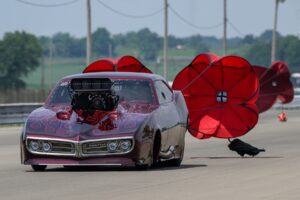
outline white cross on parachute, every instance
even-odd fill
[[[228,95],[226,91],[219,91],[217,94],[217,98],[216,96],[217,102],[227,102],[228,98]]]

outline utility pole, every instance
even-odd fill
[[[45,60],[43,55],[41,58],[41,86],[42,98],[46,97],[45,96]]]
[[[90,0],[86,0],[87,17],[87,32],[86,49],[86,65],[89,65],[91,61],[92,48],[91,29],[91,2]]]
[[[223,20],[224,26],[223,24],[224,28],[223,26],[224,29],[223,36],[223,52],[224,50],[223,54],[226,55],[227,55],[227,0],[224,0],[224,13]]]
[[[163,75],[166,80],[167,80],[167,74],[168,58],[168,0],[164,0],[164,50],[163,48],[164,56],[163,71]]]
[[[272,35],[272,40],[271,55],[271,64],[274,60],[275,62],[276,56],[276,38],[277,24],[278,8],[279,1],[277,0],[275,0],[275,5],[274,20]]]
[[[53,40],[51,36],[49,46],[49,60],[50,76],[50,87],[52,90],[53,84],[53,62],[52,64],[53,58]]]

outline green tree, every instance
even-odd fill
[[[250,45],[255,43],[256,41],[255,37],[251,34],[246,35],[242,40],[242,43],[245,44],[249,44]]]
[[[74,43],[74,38],[68,33],[57,33],[52,37],[53,49],[53,54],[58,57],[70,57],[71,55],[72,44]],[[49,44],[48,47],[49,49]]]
[[[42,52],[43,56],[44,56],[48,57],[50,53],[50,49],[51,37],[46,36],[42,36],[38,38],[43,51]]]
[[[26,86],[24,82],[19,78],[26,75],[31,72],[38,67],[39,63],[39,59],[42,53],[42,49],[37,38],[34,35],[24,32],[17,31],[13,33],[5,33],[3,40],[0,41],[0,68],[2,72],[1,82],[0,87],[2,89],[24,88]]]
[[[116,46],[124,46],[126,42],[126,39],[124,35],[120,33],[119,34],[113,35],[112,38],[113,42],[115,45]]]
[[[70,56],[73,57],[85,57],[86,53],[86,38],[74,39],[76,38],[74,38],[70,47]]]
[[[168,47],[171,48],[176,48],[178,44],[179,45],[186,45],[186,43],[185,39],[181,38],[178,38],[173,35],[169,35],[168,38]]]
[[[86,40],[85,38],[79,38],[79,39],[72,36],[68,33],[57,33],[51,38],[52,37],[43,36],[39,37],[39,41],[42,47],[43,51],[43,55],[48,57],[50,53],[50,48],[52,48],[52,53],[54,57],[83,57],[85,56]]]
[[[140,57],[141,53],[140,51],[139,53],[139,40],[138,36],[136,32],[131,31],[127,33],[126,34],[124,37],[124,47],[128,48],[132,50],[133,56],[138,57]]]
[[[113,38],[116,40],[116,44],[131,50],[132,51],[134,56],[144,58],[142,59],[149,60],[153,60],[157,58],[158,54],[162,47],[162,38],[157,35],[156,33],[152,32],[147,28],[143,28],[145,29],[142,29],[137,32],[131,31],[127,33],[124,35],[118,35]]]
[[[198,55],[198,54],[208,52],[209,50],[208,46],[202,42],[202,36],[198,34],[199,35],[195,35],[188,38],[187,42],[190,47],[196,51],[195,54]]]
[[[278,40],[278,46],[277,48],[276,57],[278,60],[282,60],[286,62],[291,70],[292,71],[299,71],[300,63],[300,40],[295,36],[290,35],[288,36],[287,36]]]
[[[114,47],[112,39],[110,33],[107,29],[103,28],[98,28],[92,35],[92,45],[93,53],[97,56],[109,56],[110,47],[111,45],[112,50],[112,54],[114,51]]]
[[[259,40],[267,42],[272,41],[272,30],[265,30],[258,38]],[[281,36],[279,32],[276,32],[276,38],[280,38]]]
[[[264,42],[260,41],[258,42],[257,42],[249,48],[249,49],[245,54],[245,58],[249,60],[251,64],[256,65],[269,66],[271,57],[270,52],[271,46],[271,42]]]
[[[145,60],[153,60],[157,58],[159,51],[162,47],[162,39],[155,33],[150,31],[148,28],[143,28],[145,29],[142,29],[137,32],[138,42],[138,48],[142,55]]]

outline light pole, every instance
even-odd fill
[[[273,25],[272,38],[271,56],[271,64],[274,60],[275,62],[276,56],[276,38],[277,24],[278,8],[279,1],[277,0],[275,0],[275,4],[274,19]]]
[[[286,1],[284,0],[275,0],[275,4],[274,17],[274,21],[272,35],[272,41],[271,58],[271,62],[275,61],[276,59],[276,37],[277,27],[278,15],[278,11],[279,3],[283,3]]]

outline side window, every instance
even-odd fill
[[[170,102],[172,101],[173,93],[171,89],[162,81],[156,81],[155,84],[156,89],[158,98],[160,104]]]

